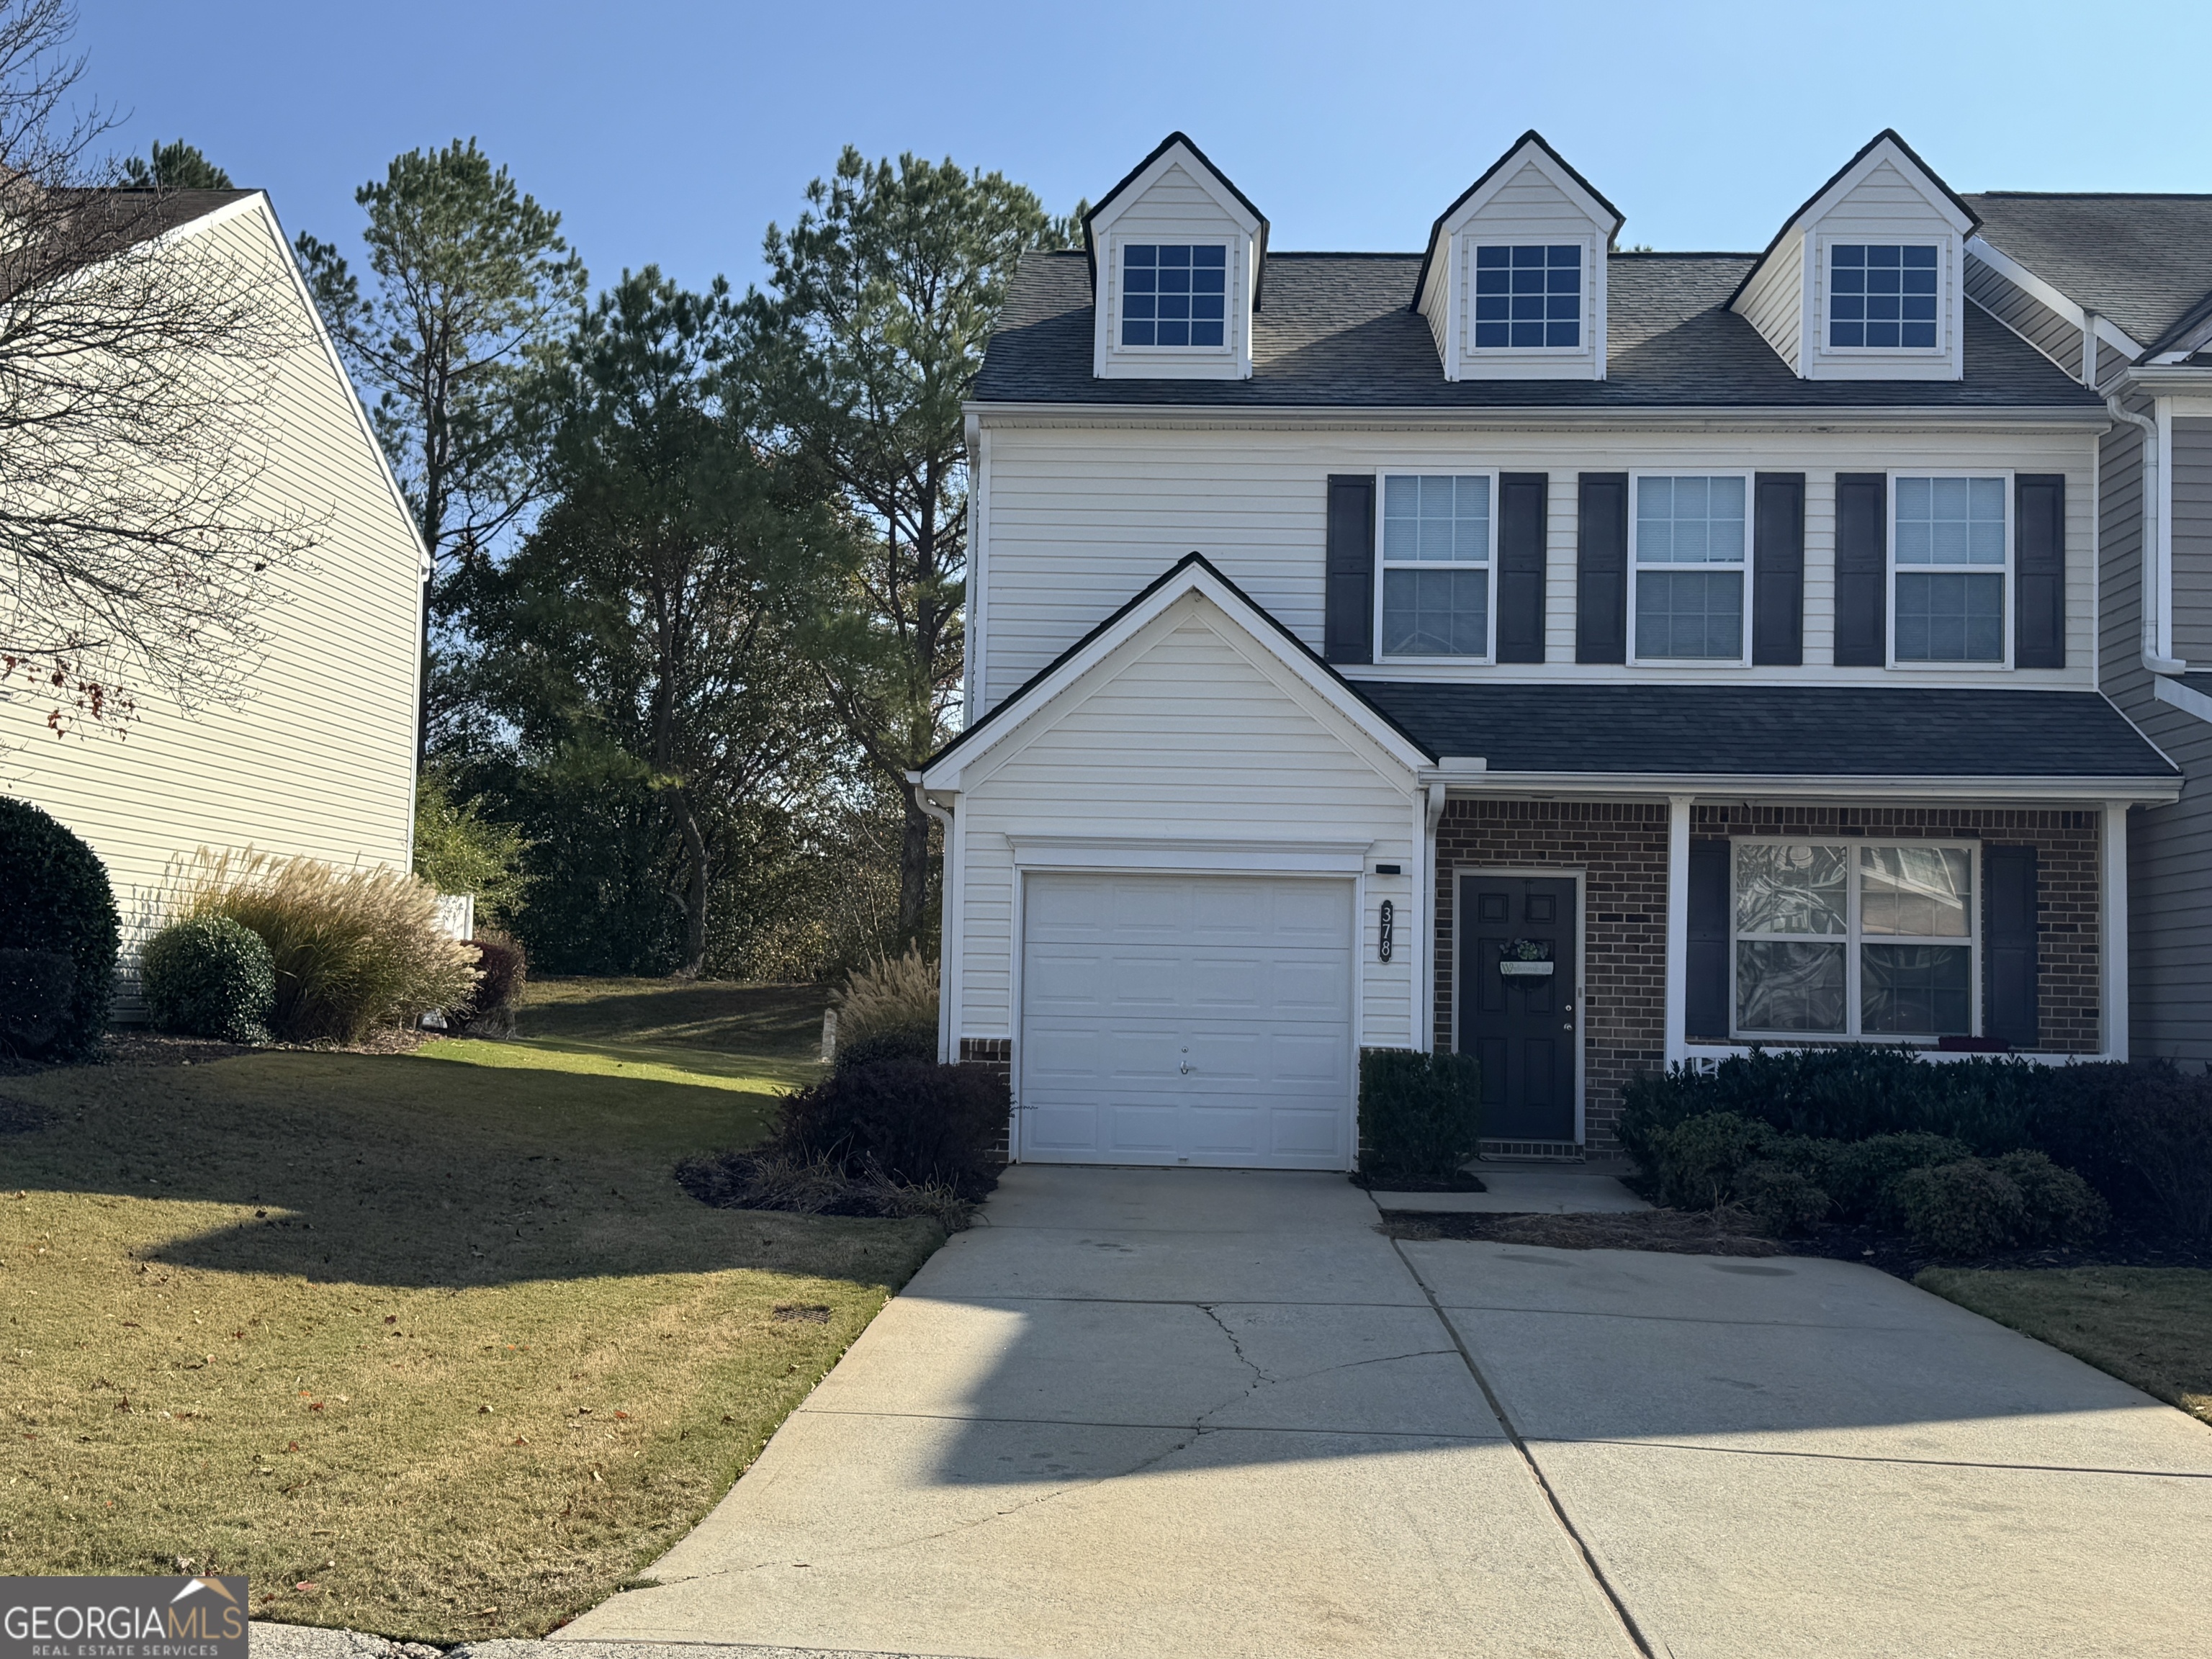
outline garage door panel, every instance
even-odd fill
[[[1085,876],[1038,873],[1025,891],[1021,1103],[1023,1156],[1042,1159],[1178,1162],[1332,1169],[1351,1162],[1352,891],[1350,882],[1264,877]]]

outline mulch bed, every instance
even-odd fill
[[[1348,1177],[1353,1186],[1370,1191],[1420,1193],[1473,1193],[1490,1190],[1480,1177],[1471,1173],[1462,1172],[1446,1177],[1411,1177],[1397,1178],[1353,1173]]]
[[[2212,1247],[2195,1246],[2118,1226],[2090,1248],[2036,1247],[1971,1259],[1945,1258],[1920,1250],[1904,1234],[1865,1225],[1827,1224],[1802,1237],[1779,1240],[1759,1232],[1757,1221],[1739,1211],[1698,1212],[1661,1209],[1646,1212],[1607,1214],[1510,1214],[1384,1211],[1381,1226],[1388,1236],[1410,1240],[1459,1239],[1573,1249],[1612,1249],[1748,1256],[1802,1255],[1859,1262],[1909,1281],[1927,1267],[1997,1270],[2047,1269],[2115,1266],[2212,1268]]]
[[[1388,1236],[1409,1240],[1459,1239],[1571,1249],[1616,1249],[1700,1255],[1773,1256],[1790,1254],[1788,1245],[1753,1231],[1747,1218],[1731,1212],[1687,1212],[1670,1210],[1614,1213],[1522,1214],[1385,1211],[1381,1226]]]

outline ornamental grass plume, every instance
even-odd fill
[[[280,857],[247,848],[216,854],[204,848],[170,870],[168,920],[226,915],[259,936],[269,947],[276,977],[271,1029],[281,1040],[358,1042],[377,1025],[408,1022],[426,1011],[464,1006],[477,983],[474,950],[439,927],[434,890],[418,878],[385,867],[344,870],[307,857]]]
[[[837,1004],[836,1041],[842,1048],[869,1036],[883,1032],[926,1030],[933,1038],[938,1021],[939,989],[938,964],[934,959],[924,957],[918,945],[910,945],[905,953],[896,957],[880,957],[853,973]]]

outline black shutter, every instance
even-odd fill
[[[1626,658],[1626,624],[1628,478],[1626,473],[1583,473],[1579,479],[1578,504],[1577,661],[1580,663],[1624,663]]]
[[[1727,1040],[1730,1031],[1729,1001],[1729,842],[1721,839],[1692,839],[1690,843],[1687,892],[1687,947],[1686,961],[1686,1034],[1688,1037]]]
[[[1544,661],[1547,557],[1547,475],[1541,473],[1504,473],[1499,479],[1498,586],[1496,659],[1500,663],[1540,663]]]
[[[1366,664],[1373,661],[1374,515],[1376,479],[1370,475],[1331,475],[1328,481],[1324,659],[1331,663]]]
[[[1802,662],[1803,526],[1805,478],[1803,473],[1761,474],[1756,477],[1753,556],[1754,608],[1753,661],[1762,665],[1801,665]]]
[[[2021,668],[2063,668],[2065,665],[2064,626],[2064,479],[2063,475],[2021,475],[2015,477],[2015,582],[2014,662]]]
[[[1887,540],[1887,475],[1838,473],[1836,481],[1834,662],[1839,665],[1884,665],[1887,659],[1886,641]]]
[[[2034,1049],[2039,1041],[2038,850],[2033,846],[1985,846],[1984,849],[1985,987],[1984,1034],[2018,1049]]]

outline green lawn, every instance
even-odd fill
[[[1923,1271],[1914,1282],[1984,1316],[2074,1355],[2212,1424],[2212,1270],[2106,1267],[2058,1270],[1979,1271],[1932,1268]]]
[[[820,994],[758,988],[557,981],[534,989],[518,1042],[437,1042],[410,1055],[270,1053],[186,1066],[104,1066],[0,1079],[0,1091],[46,1121],[0,1143],[0,1574],[241,1571],[252,1575],[256,1615],[440,1641],[539,1634],[601,1598],[690,1526],[725,1491],[779,1422],[942,1237],[933,1225],[711,1211],[684,1196],[669,1173],[678,1156],[755,1139],[773,1112],[773,1091],[812,1075]]]

